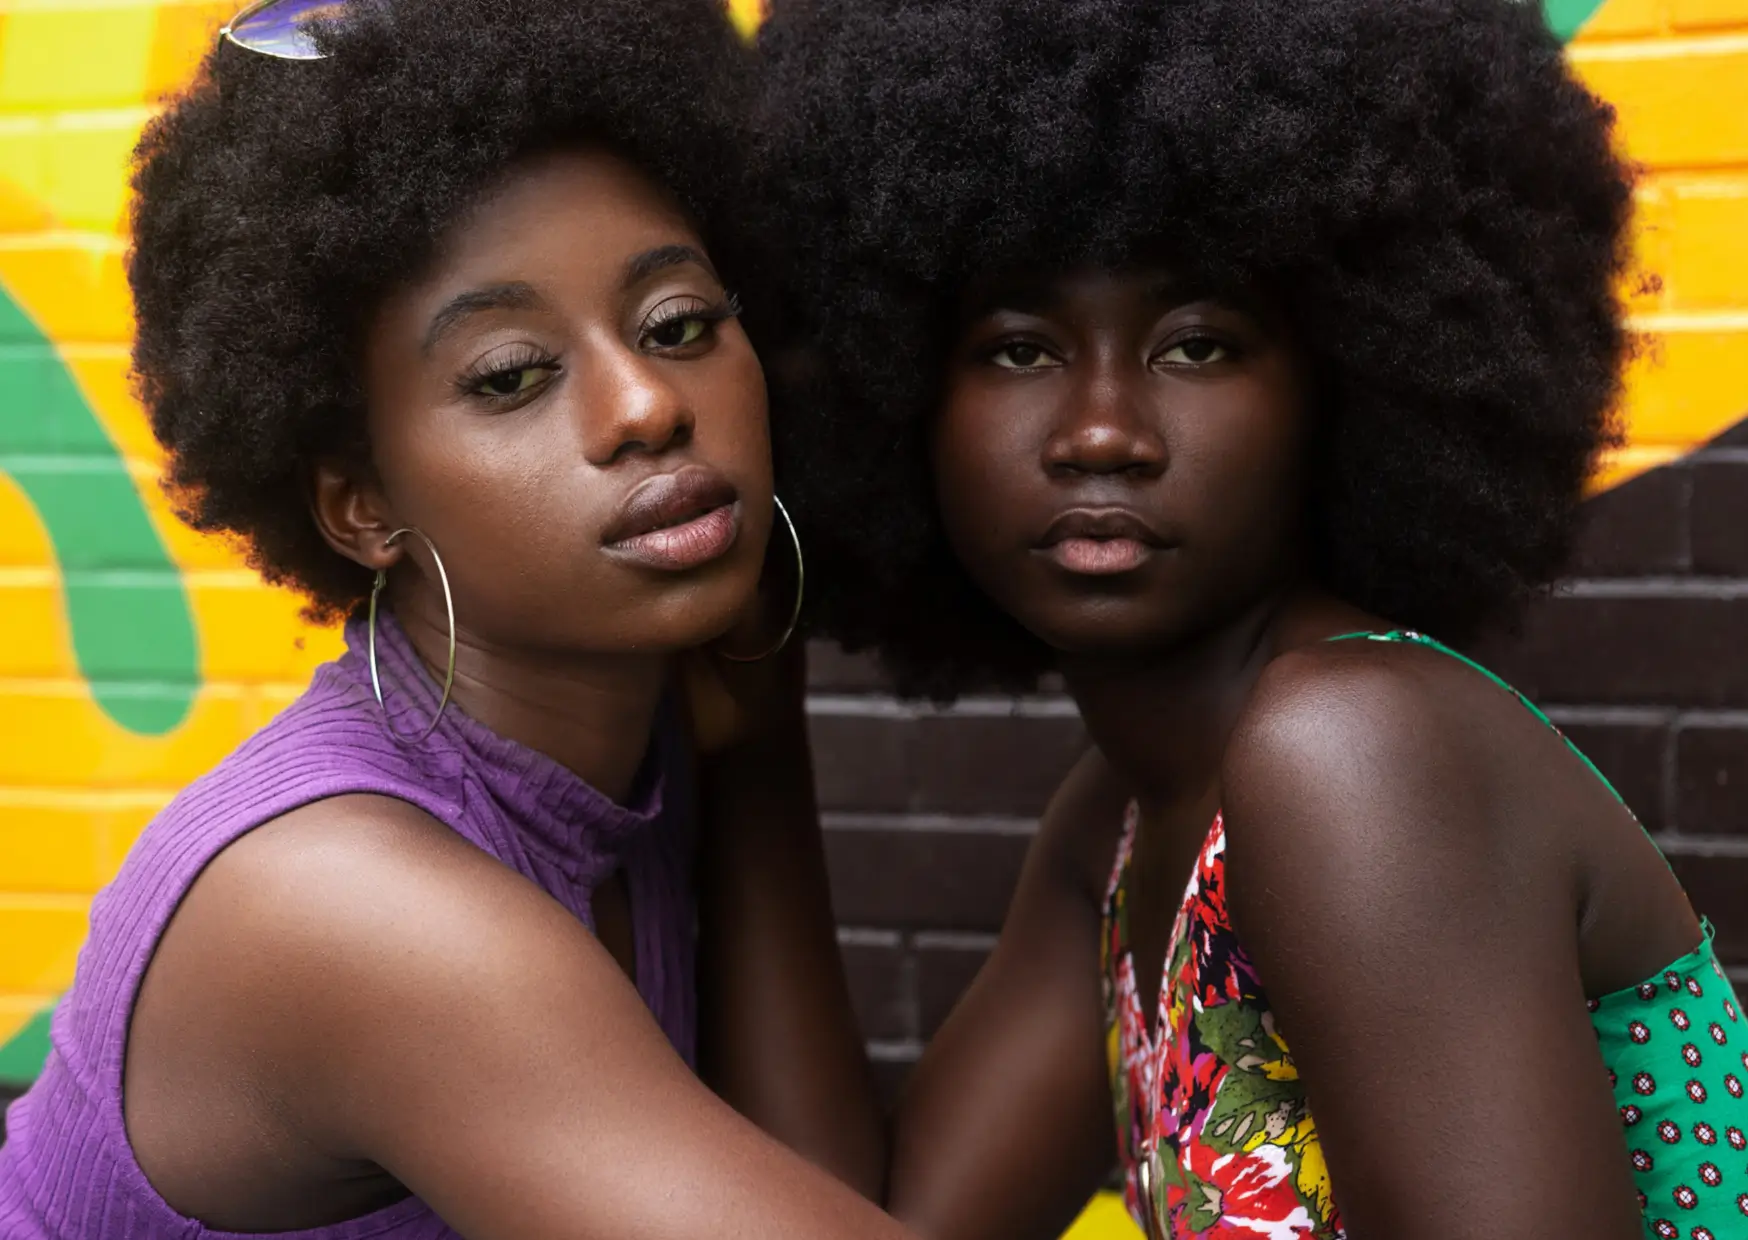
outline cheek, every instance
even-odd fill
[[[589,534],[608,518],[615,495],[602,479],[589,479],[570,410],[553,407],[537,412],[528,409],[477,417],[432,416],[406,433],[381,440],[377,457],[384,484],[401,521],[421,527],[445,556],[454,582],[473,610],[488,607],[493,596],[508,601],[526,590],[541,591],[571,584],[594,560],[585,553],[594,541]]]
[[[1196,491],[1191,507],[1204,515],[1204,539],[1217,544],[1239,544],[1253,555],[1269,544],[1288,541],[1301,519],[1304,500],[1305,416],[1295,392],[1254,391],[1233,393],[1232,400],[1179,427],[1172,468]]]
[[[700,456],[721,470],[743,489],[770,490],[771,462],[768,394],[762,367],[748,340],[738,334],[724,339],[722,346],[706,358],[674,369],[669,377],[695,418],[694,433]]]
[[[1024,540],[1026,497],[1039,477],[1038,453],[1027,429],[1031,420],[1003,402],[971,399],[950,392],[933,430],[931,449],[936,501],[949,544],[975,580],[989,587],[992,575],[1000,575],[1013,547]]]

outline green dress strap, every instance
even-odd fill
[[[1626,802],[1614,785],[1582,750],[1535,704],[1508,682],[1486,667],[1434,638],[1412,630],[1399,629],[1384,631],[1357,631],[1330,637],[1327,641],[1365,640],[1397,644],[1411,644],[1431,648],[1468,666],[1496,685],[1505,690],[1540,721],[1556,734],[1624,807]]]

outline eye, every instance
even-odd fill
[[[498,371],[484,376],[479,382],[476,390],[485,395],[497,398],[508,398],[520,395],[532,390],[545,381],[553,368],[545,366],[524,366]]]
[[[490,406],[504,408],[519,405],[536,396],[560,370],[558,359],[543,349],[530,345],[520,344],[490,352],[457,378],[453,383],[458,392]]]
[[[989,355],[991,362],[1001,368],[1013,370],[1031,370],[1057,367],[1063,364],[1041,346],[1027,341],[1010,341],[999,346]]]
[[[656,324],[645,334],[645,341],[659,349],[678,349],[697,342],[709,334],[715,323],[702,314],[685,314]]]
[[[1218,341],[1208,337],[1193,337],[1181,341],[1158,355],[1158,360],[1164,364],[1199,366],[1227,360],[1230,351]]]
[[[740,307],[737,299],[731,295],[720,301],[712,301],[693,295],[685,295],[670,299],[655,308],[645,322],[639,340],[639,347],[663,352],[673,352],[714,339],[720,324],[739,315]]]

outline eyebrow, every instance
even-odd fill
[[[715,272],[707,257],[695,247],[682,244],[669,244],[650,249],[632,257],[626,264],[623,284],[629,288],[668,268],[690,263],[698,266],[715,278]]]
[[[1016,282],[997,285],[978,295],[967,303],[962,319],[965,323],[973,323],[1000,311],[1042,316],[1059,306],[1063,299],[1062,291],[1056,284],[1049,282]]]
[[[461,293],[446,303],[434,314],[421,347],[428,356],[443,337],[472,315],[491,311],[536,309],[546,305],[536,290],[526,282],[508,282],[486,286]]]
[[[1183,306],[1196,302],[1209,301],[1236,306],[1239,292],[1236,288],[1217,284],[1207,279],[1179,275],[1165,277],[1151,284],[1146,291],[1147,299],[1156,304],[1169,307]]]

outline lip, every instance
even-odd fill
[[[1112,576],[1137,570],[1159,552],[1175,545],[1142,516],[1128,508],[1074,508],[1057,515],[1035,548],[1067,572],[1085,576]]]
[[[656,475],[639,484],[626,496],[602,537],[603,548],[616,557],[661,571],[680,572],[703,565],[724,555],[738,539],[741,517],[738,491],[719,472],[702,465],[690,465],[668,474]]]

